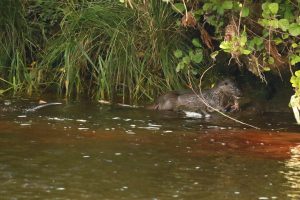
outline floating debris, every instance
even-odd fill
[[[191,118],[203,118],[203,115],[199,113],[187,111],[182,111],[185,113],[186,117]]]
[[[128,134],[137,134],[131,130],[126,130],[125,132]]]
[[[25,123],[23,123],[19,125],[23,126],[31,126],[33,124]]]
[[[149,126],[156,127],[161,127],[163,125],[156,124],[148,123]]]
[[[80,122],[84,122],[84,123],[88,121],[83,119],[78,119],[75,121]]]
[[[158,127],[154,127],[148,126],[150,127],[137,127],[141,129],[152,130],[160,130],[160,128]]]

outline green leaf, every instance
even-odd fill
[[[268,7],[272,14],[275,14],[273,15],[277,14],[279,8],[278,3],[270,3],[268,6]]]
[[[224,1],[222,5],[222,7],[224,10],[228,9],[232,9],[233,5],[232,1]]]
[[[283,43],[283,40],[281,38],[277,37],[273,39],[276,45],[278,45]]]
[[[220,6],[218,7],[217,8],[217,13],[220,15],[224,15],[224,8]]]
[[[263,11],[266,11],[268,8],[269,3],[267,2],[266,2],[262,4],[262,7]]]
[[[297,77],[296,76],[292,76],[290,80],[291,83],[294,84],[297,82]]]
[[[282,34],[282,39],[287,39],[289,36],[289,34],[285,33],[286,34]]]
[[[246,32],[243,32],[240,38],[240,44],[243,48],[244,47],[247,41],[247,37]]]
[[[216,51],[210,54],[210,56],[211,58],[215,60],[217,55],[219,54],[219,51]]]
[[[176,4],[172,4],[172,6],[173,10],[177,12],[182,13],[185,11],[185,7],[183,3],[174,3]]]
[[[275,29],[278,28],[279,24],[277,19],[272,19],[274,20],[269,20],[269,26],[275,28]]]
[[[219,47],[225,51],[226,52],[230,52],[230,51],[232,48],[232,43],[229,41],[225,41],[221,42],[221,43]]]
[[[201,53],[195,53],[197,54],[193,54],[191,57],[191,60],[196,63],[198,64],[202,62],[203,58],[203,54]]]
[[[297,70],[295,73],[296,76],[299,77],[300,77],[300,70]]]
[[[290,24],[289,28],[289,32],[292,36],[296,36],[300,35],[300,26],[298,24],[294,23]]]
[[[252,52],[250,50],[245,49],[241,52],[243,53],[241,54],[248,55]]]
[[[291,21],[292,21],[296,18],[295,17],[293,14],[292,6],[290,5],[288,6],[287,4],[284,6],[285,8],[284,16],[283,17],[288,20]]]
[[[212,3],[205,3],[202,8],[203,8],[204,11],[209,11],[212,7]]]
[[[292,46],[292,48],[294,48],[298,47],[298,44],[297,43],[293,43]]]
[[[178,50],[174,51],[174,56],[177,58],[181,58],[183,56],[183,52],[181,50],[177,49]]]
[[[268,26],[269,24],[269,20],[265,19],[260,19],[259,18],[258,23],[263,26]]]
[[[190,64],[191,60],[189,56],[185,56],[184,58],[183,56],[182,62],[185,64]]]
[[[196,18],[200,18],[204,13],[202,9],[199,9],[193,12],[193,13],[195,17]]]
[[[201,43],[200,43],[199,39],[194,38],[192,41],[192,44],[196,47],[202,47]]]
[[[182,62],[178,63],[178,64],[176,68],[176,72],[178,72],[185,68],[185,64]]]
[[[294,54],[290,56],[291,61],[291,65],[294,65],[300,62],[300,56],[296,55],[294,55]],[[298,72],[297,70],[296,74]]]
[[[245,17],[249,16],[249,8],[245,7],[242,8],[242,13],[241,17]]]
[[[270,64],[274,64],[274,58],[273,57],[269,57],[268,62]]]
[[[266,71],[270,71],[271,70],[270,67],[263,67],[263,70]]]
[[[280,28],[284,31],[286,31],[289,27],[289,21],[286,19],[280,19],[278,22],[279,28]]]
[[[249,46],[251,49],[260,50],[262,47],[263,42],[263,38],[259,37],[254,37],[251,41],[250,39]]]

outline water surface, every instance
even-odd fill
[[[261,130],[256,130],[216,115],[209,119],[190,119],[179,113],[149,111],[142,109],[115,107],[86,102],[76,102],[44,108],[35,112],[25,112],[26,109],[37,105],[36,101],[24,100],[11,103],[10,108],[15,105],[15,109],[8,109],[0,113],[1,119],[0,128],[0,193],[1,199],[164,199],[202,199],[206,200],[257,199],[300,199],[300,162],[299,158],[300,142],[299,127],[295,125],[292,113],[271,113],[263,115],[235,115],[236,118],[261,128]]]

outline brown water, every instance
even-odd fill
[[[236,123],[214,114],[211,119],[194,119],[186,118],[180,114],[169,112],[157,112],[138,109],[105,106],[91,103],[77,102],[44,108],[32,113],[25,113],[24,109],[35,106],[36,102],[25,101],[13,102],[11,106],[15,104],[16,109],[0,113],[0,199],[148,199],[152,200],[161,199],[201,199],[205,200],[260,199],[300,199],[300,133],[300,127],[294,124],[292,113],[272,113],[263,116],[255,115],[236,115],[237,118],[262,128],[262,130],[256,130]]]

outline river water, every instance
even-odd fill
[[[133,108],[115,107],[87,102],[75,102],[43,108],[34,112],[25,112],[26,108],[34,107],[37,103],[31,100],[10,101],[8,106],[1,105],[4,109],[0,114],[0,199],[119,199],[142,199],[157,200],[161,199],[242,200],[262,199],[300,199],[300,128],[294,122],[292,113],[270,113],[262,115],[237,114],[232,117],[262,128],[258,130],[232,121],[217,114],[208,119],[192,119],[178,113],[149,111],[141,108],[137,109]]]

